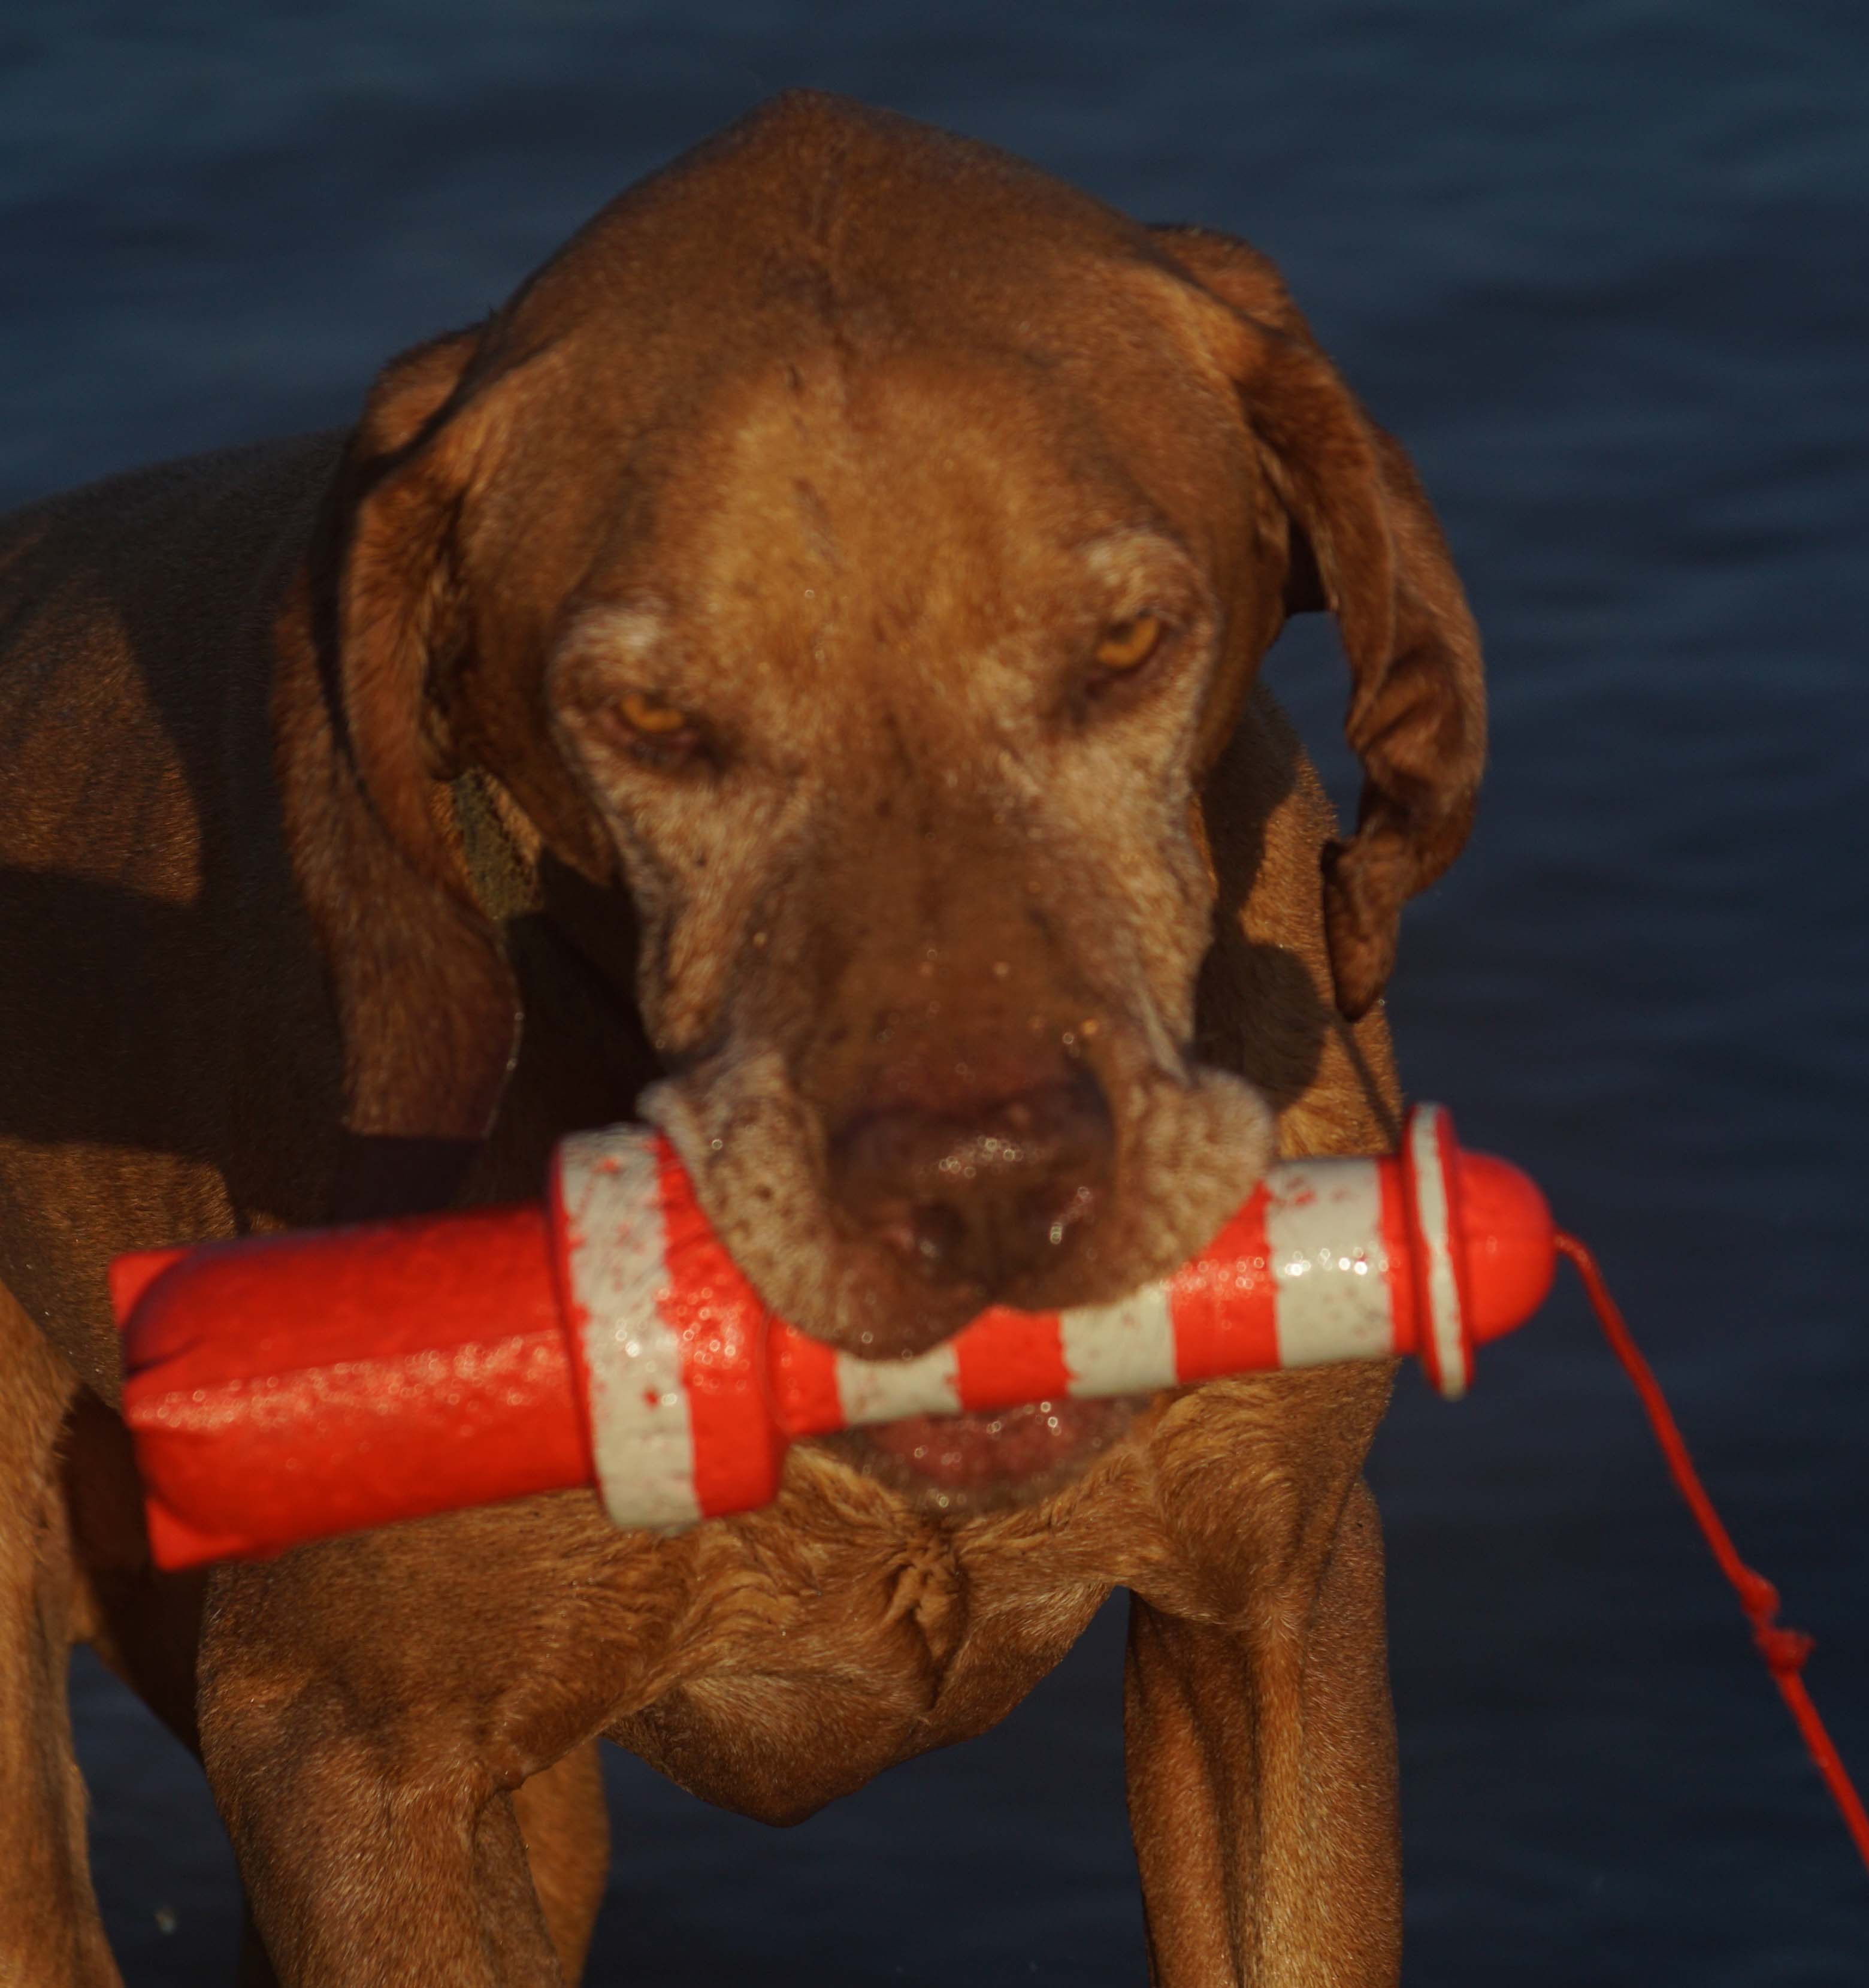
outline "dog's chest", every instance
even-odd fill
[[[1072,1575],[1035,1530],[1027,1550],[1009,1550],[1005,1528],[949,1527],[918,1519],[897,1500],[840,1474],[814,1479],[768,1512],[694,1535],[684,1623],[670,1646],[664,1687],[613,1720],[607,1733],[703,1797],[766,1821],[790,1821],[859,1787],[895,1761],[979,1732],[1002,1718],[1065,1653],[1107,1591],[1107,1584]]]

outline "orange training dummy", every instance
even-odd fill
[[[989,1310],[944,1344],[911,1360],[861,1361],[772,1317],[710,1232],[667,1142],[631,1125],[573,1136],[556,1153],[548,1202],[120,1256],[110,1276],[127,1371],[123,1407],[144,1484],[152,1552],[164,1568],[269,1552],[330,1533],[552,1489],[594,1485],[619,1526],[674,1527],[769,1502],[791,1441],[838,1428],[1049,1400],[1137,1395],[1246,1371],[1415,1354],[1445,1395],[1465,1391],[1474,1346],[1520,1324],[1542,1302],[1555,1270],[1555,1232],[1542,1195],[1525,1175],[1489,1156],[1461,1152],[1445,1111],[1428,1104],[1411,1111],[1398,1155],[1282,1161],[1206,1249],[1171,1276],[1115,1303],[1043,1315]]]

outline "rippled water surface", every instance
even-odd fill
[[[1845,4],[1246,4],[607,6],[551,0],[153,7],[9,0],[0,38],[0,503],[159,455],[346,418],[387,353],[485,309],[598,204],[644,170],[788,83],[823,84],[1010,146],[1139,214],[1238,229],[1273,252],[1353,382],[1412,448],[1443,514],[1487,633],[1496,690],[1495,766],[1472,851],[1411,917],[1392,1006],[1411,1088],[1455,1104],[1468,1138],[1523,1159],[1604,1258],[1739,1534],[1821,1645],[1809,1676],[1845,1753],[1869,1776],[1868,1345],[1865,1334],[1865,658],[1869,607],[1869,13]],[[1414,1986],[1746,1988],[1869,1981],[1869,1888],[1666,1482],[1627,1391],[1571,1298],[1489,1356],[1475,1398],[1448,1409],[1405,1384],[1374,1466],[1389,1525]],[[1008,1725],[780,1835],[711,1812],[617,1756],[614,1886],[591,1971],[600,1983],[1138,1983],[1145,1964],[1120,1794],[1119,1609]],[[101,1895],[132,1982],[216,1979],[238,1925],[229,1860],[194,1767],[88,1664],[77,1677]],[[1327,759],[1343,684],[1327,634],[1307,628],[1275,662],[1278,680]]]

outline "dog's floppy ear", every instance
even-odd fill
[[[1377,1000],[1394,965],[1401,908],[1408,897],[1435,880],[1460,852],[1469,829],[1485,754],[1485,691],[1478,634],[1440,530],[1411,466],[1399,445],[1370,421],[1320,350],[1269,262],[1242,242],[1203,230],[1165,228],[1154,233],[1170,257],[1235,315],[1225,360],[1289,526],[1284,604],[1288,613],[1327,607],[1335,614],[1354,681],[1344,729],[1365,773],[1355,834],[1327,847],[1323,881],[1326,931],[1339,1006],[1354,1021]]]
[[[458,559],[460,514],[478,460],[497,439],[499,391],[466,384],[478,341],[468,332],[435,341],[394,360],[376,383],[327,495],[309,556],[279,626],[283,665],[275,705],[279,764],[292,858],[324,954],[343,1033],[345,1130],[376,1144],[478,1141],[488,1131],[517,1046],[518,991],[497,932],[476,902],[461,860],[445,781],[451,769],[433,692],[467,634]]]

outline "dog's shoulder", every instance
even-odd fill
[[[318,435],[218,452],[130,472],[41,501],[0,521],[0,756],[11,803],[0,825],[0,861],[40,869],[96,868],[113,846],[113,821],[121,828],[131,869],[172,834],[187,842],[214,806],[209,755],[225,749],[242,691],[262,724],[270,607],[293,564],[336,461],[342,437]],[[171,793],[176,819],[166,827],[147,813],[151,782]]]
[[[346,437],[333,430],[234,446],[126,470],[29,502],[0,517],[0,600],[11,607],[57,576],[104,575],[160,554],[195,533],[210,566],[243,564],[254,546],[321,492],[335,469]]]

